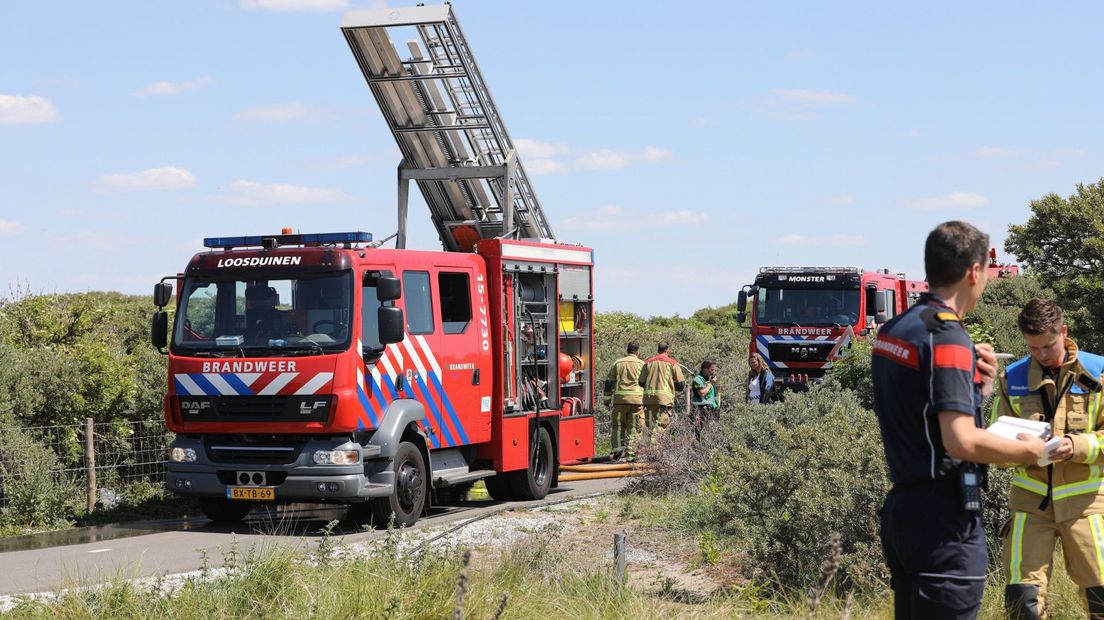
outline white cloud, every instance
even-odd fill
[[[935,196],[906,201],[907,206],[914,209],[929,210],[971,209],[983,206],[989,203],[989,199],[975,192],[953,191],[948,194],[940,196]]]
[[[864,235],[856,234],[839,234],[823,236],[808,236],[790,233],[777,238],[773,241],[778,245],[815,247],[824,246],[844,247],[847,246],[856,246],[865,245],[866,239]]]
[[[1013,157],[1018,153],[1014,150],[996,146],[982,146],[972,152],[973,156],[981,158],[1008,158]]]
[[[257,10],[277,12],[332,11],[343,10],[349,6],[349,0],[240,0],[240,5],[243,9],[252,11]]]
[[[802,105],[831,105],[850,104],[856,102],[856,97],[847,94],[828,91],[819,91],[807,89],[771,89],[769,93],[787,101]]]
[[[570,149],[569,145],[562,143],[553,143],[543,142],[530,139],[522,138],[515,140],[515,146],[522,157],[527,158],[547,159],[565,155],[569,153]]]
[[[0,95],[0,125],[9,124],[37,124],[57,122],[61,118],[55,105],[49,100],[37,95],[28,96]]]
[[[317,118],[324,115],[324,110],[318,107],[310,106],[302,102],[291,102],[280,104],[269,104],[252,107],[235,114],[235,119],[249,121],[276,122],[285,122],[299,120],[306,118]]]
[[[662,213],[643,213],[629,211],[617,205],[608,204],[599,207],[590,213],[573,216],[565,219],[565,226],[570,229],[600,231],[619,231],[701,224],[708,222],[708,215],[693,210],[684,210]]]
[[[601,149],[585,153],[574,160],[572,165],[575,169],[586,170],[612,170],[624,168],[633,163],[653,163],[671,159],[674,155],[670,150],[653,147],[647,147],[641,151]]]
[[[847,205],[853,204],[855,201],[855,196],[850,193],[846,193],[835,196],[831,201],[836,204]]]
[[[220,192],[222,200],[236,206],[255,207],[294,204],[310,204],[343,202],[352,199],[349,195],[339,190],[286,184],[265,184],[243,180],[239,180],[232,183]]]
[[[0,218],[0,237],[14,236],[23,232],[26,228],[23,224],[13,221]]]
[[[211,84],[212,80],[208,77],[203,77],[198,79],[180,82],[159,81],[142,87],[135,93],[137,97],[142,97],[166,95],[177,95],[186,92],[198,90]]]
[[[173,166],[165,166],[132,173],[105,175],[98,178],[94,186],[98,191],[109,192],[153,191],[182,189],[195,186],[197,182],[193,174],[184,168]]]
[[[568,166],[553,159],[532,159],[527,161],[524,165],[527,172],[536,176],[566,173],[570,171]]]
[[[578,151],[564,143],[553,143],[523,138],[516,140],[515,144],[528,172],[534,175],[562,174],[577,170],[618,170],[637,163],[655,163],[673,159],[673,153],[668,149],[650,146],[640,150],[629,150],[605,148],[587,151]]]

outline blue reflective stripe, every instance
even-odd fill
[[[361,406],[364,410],[373,426],[374,427],[378,427],[378,420],[375,414],[374,409],[362,387],[358,384],[357,389],[357,395]]]
[[[206,395],[213,396],[217,396],[221,395],[220,391],[213,385],[201,374],[189,374],[189,376]]]
[[[177,395],[185,395],[189,396],[193,395],[178,379],[174,377],[174,381]]]
[[[240,395],[256,395],[236,374],[230,373],[219,375]]]
[[[437,428],[447,443],[445,445],[455,445],[457,442],[444,423],[443,418],[424,381],[420,375],[415,375],[417,380],[417,386],[418,391],[429,408],[436,423]]]
[[[398,397],[398,392],[389,374],[385,373],[381,373],[381,379],[388,389],[390,393],[392,401]]]
[[[460,437],[461,444],[466,444],[470,443],[468,438],[455,410],[452,405],[446,391],[435,373],[431,372],[429,374],[432,384],[436,391],[440,394],[443,405]]]

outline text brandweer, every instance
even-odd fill
[[[265,361],[257,362],[247,361],[225,362],[203,362],[202,373],[230,373],[269,372],[297,372],[297,361]]]

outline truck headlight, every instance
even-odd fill
[[[322,465],[332,464],[333,465],[348,465],[355,464],[360,462],[360,453],[356,450],[318,450],[313,455],[313,459],[314,463]]]
[[[172,448],[170,454],[170,459],[172,462],[183,463],[191,463],[196,461],[197,456],[195,450],[191,448],[180,448]]]

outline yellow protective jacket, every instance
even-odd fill
[[[661,354],[648,359],[642,369],[638,383],[644,388],[643,405],[673,406],[675,401],[675,395],[684,389],[685,378],[677,361],[665,354]]]
[[[1047,378],[1040,364],[1029,356],[1010,365],[1001,373],[997,383],[990,422],[995,422],[998,416],[1013,416],[1040,421],[1045,420],[1044,395],[1053,403],[1057,399],[1052,426],[1052,436],[1069,436],[1073,441],[1074,453],[1071,459],[1054,463],[1050,482],[1054,519],[1059,522],[1092,514],[1104,513],[1104,478],[1101,473],[1104,462],[1104,420],[1101,415],[1101,386],[1104,381],[1104,357],[1079,351],[1075,343],[1067,338],[1067,356],[1055,379]],[[1010,510],[1045,515],[1049,513],[1039,508],[1048,491],[1048,467],[1033,465],[1016,467],[1009,503]]]
[[[644,389],[638,382],[644,363],[636,354],[629,354],[617,360],[611,368],[608,374],[605,386],[605,393],[612,396],[611,404],[615,405],[624,404],[640,405],[643,403]]]

